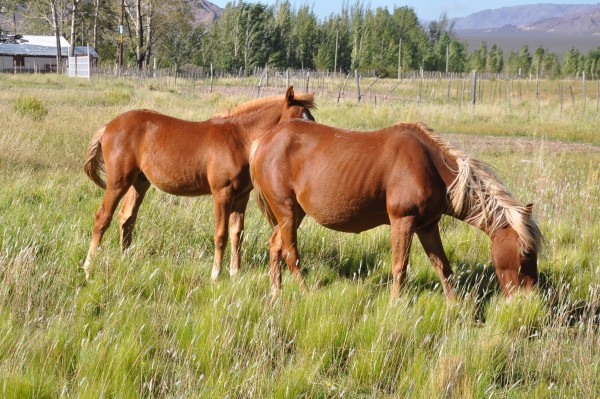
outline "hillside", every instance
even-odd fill
[[[479,48],[481,42],[497,44],[506,51],[516,50],[527,44],[532,50],[540,46],[560,55],[564,54],[568,49],[574,46],[584,52],[597,48],[600,31],[600,4],[592,5],[570,5],[543,4],[506,7],[494,10],[486,10],[455,20],[455,27],[458,37],[467,42],[469,51]]]
[[[198,25],[203,24],[209,27],[215,20],[219,18],[223,11],[223,9],[216,5],[206,0],[191,0],[190,4],[194,18],[195,24]]]
[[[456,30],[470,30],[479,29],[500,28],[507,25],[513,25],[518,27],[530,25],[551,18],[559,18],[579,14],[600,8],[600,5],[588,4],[571,5],[559,4],[537,4],[533,5],[526,5],[507,7],[491,10],[490,9],[477,12],[466,17],[454,19]]]
[[[521,29],[527,31],[552,32],[560,32],[570,34],[576,34],[580,35],[587,34],[600,34],[600,7],[586,11],[562,17],[549,18],[527,26],[522,27]]]

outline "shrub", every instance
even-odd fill
[[[28,117],[36,121],[40,121],[44,119],[48,114],[48,110],[44,103],[36,98],[32,96],[25,96],[23,97],[19,97],[14,101],[13,106],[14,111],[23,117]]]

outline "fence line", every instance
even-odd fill
[[[177,91],[185,94],[218,93],[259,97],[281,94],[290,84],[298,91],[309,91],[317,93],[321,97],[329,97],[336,101],[347,100],[362,104],[393,102],[421,105],[431,104],[454,105],[461,109],[466,106],[475,107],[483,105],[502,107],[509,111],[526,103],[539,115],[542,107],[555,106],[561,115],[568,113],[600,112],[600,80],[595,81],[596,90],[593,90],[593,81],[587,80],[586,76],[553,80],[540,80],[535,75],[519,76],[512,74],[437,72],[419,70],[404,72],[401,79],[393,78],[380,79],[375,73],[341,72],[268,68],[254,68],[250,76],[243,76],[242,72],[232,73],[200,67],[179,70],[175,68],[147,70],[139,70],[133,67],[126,67],[118,71],[113,67],[101,66],[94,68],[92,76],[134,82],[138,85],[161,91]],[[356,81],[354,90],[348,81],[351,76]]]

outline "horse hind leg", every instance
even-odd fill
[[[276,226],[269,241],[269,249],[270,279],[271,291],[270,300],[272,304],[275,301],[281,289],[281,266],[280,264],[282,256],[282,244],[279,226]]]
[[[139,175],[134,184],[130,187],[125,195],[122,206],[119,212],[120,230],[120,239],[121,249],[124,251],[130,247],[133,236],[133,232],[139,209],[146,193],[150,186],[149,182],[143,175]]]
[[[406,273],[408,264],[410,248],[415,227],[415,221],[413,216],[405,216],[403,217],[391,218],[392,257],[392,273],[393,279],[391,295],[392,300],[398,298],[400,289],[403,285],[406,278]]]
[[[96,213],[91,242],[89,248],[83,267],[86,279],[88,279],[91,267],[91,260],[98,248],[101,242],[103,236],[110,224],[114,213],[120,200],[128,189],[130,186],[121,186],[117,187],[108,185],[101,204]]]
[[[241,262],[241,247],[243,239],[245,212],[249,197],[249,193],[247,193],[234,201],[232,208],[232,211],[229,217],[229,233],[231,249],[231,256],[229,273],[231,277],[238,275]]]
[[[223,257],[224,249],[227,243],[228,229],[228,224],[230,216],[233,199],[233,197],[230,186],[219,191],[213,192],[214,211],[215,221],[215,226],[214,239],[215,249],[213,266],[211,274],[211,279],[214,283],[218,279],[221,269]]]
[[[456,301],[456,295],[453,283],[453,272],[444,250],[439,231],[439,226],[436,222],[417,231],[417,235],[434,268],[435,271],[441,281],[445,295],[448,301]]]
[[[288,267],[294,278],[299,284],[302,292],[307,293],[308,289],[300,269],[300,255],[297,246],[297,231],[305,215],[302,209],[296,204],[295,204],[292,215],[288,218],[282,220],[287,220],[279,227],[282,246],[282,253]]]

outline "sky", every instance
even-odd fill
[[[371,10],[380,7],[387,7],[390,11],[395,7],[408,6],[414,9],[419,19],[427,21],[437,20],[445,10],[449,18],[453,18],[464,17],[479,11],[519,5],[544,3],[567,4],[599,4],[600,0],[591,1],[587,0],[561,0],[557,1],[547,0],[538,1],[534,0],[482,0],[478,1],[468,0],[406,0],[402,1],[382,0],[363,0],[364,5],[370,5]],[[313,7],[313,9],[319,18],[323,19],[333,13],[339,13],[341,9],[342,1],[312,0],[290,0],[293,6],[303,5],[306,4]],[[208,0],[222,8],[231,0]],[[255,3],[260,2],[264,4],[272,4],[276,0],[245,0],[248,2]],[[354,0],[350,0],[350,4],[354,4]]]

